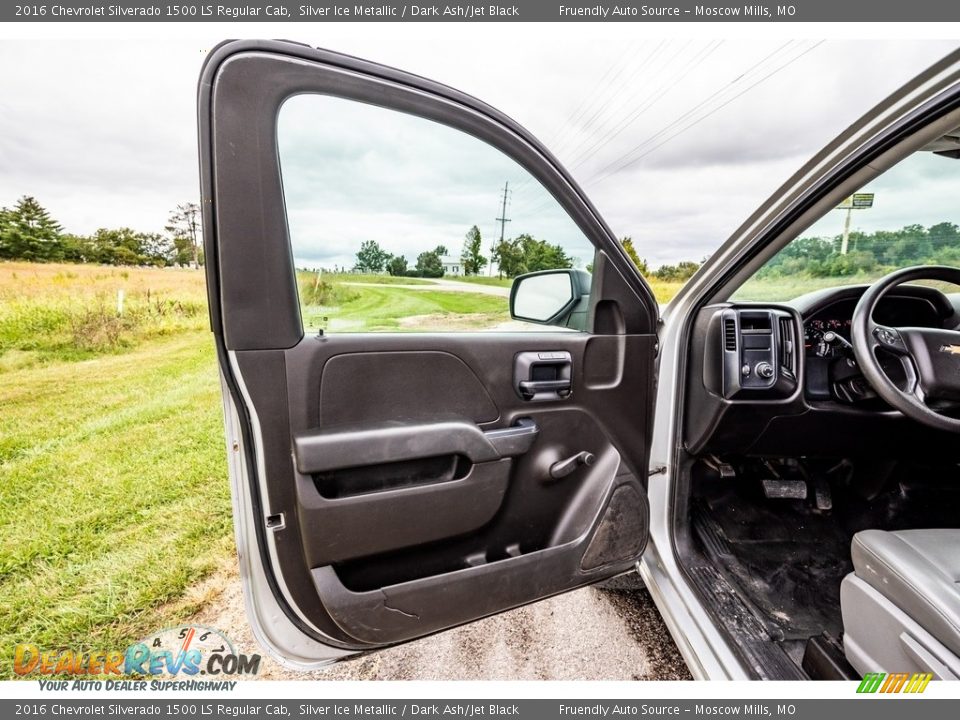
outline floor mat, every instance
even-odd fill
[[[724,493],[699,503],[695,510],[694,529],[706,551],[744,593],[746,599],[757,611],[771,637],[780,640],[802,640],[826,631],[838,638],[842,630],[839,597],[840,582],[852,569],[849,557],[850,536],[838,526],[833,517],[809,508],[803,501],[777,501],[774,508],[746,502],[732,493]]]
[[[852,474],[831,484],[832,510],[818,510],[812,501],[765,498],[760,480],[747,474],[721,481],[705,481],[697,487],[691,511],[694,532],[706,553],[730,583],[742,591],[745,604],[750,607],[772,638],[787,641],[803,640],[825,632],[838,639],[842,633],[839,592],[841,580],[853,570],[850,558],[850,543],[855,533],[868,528],[890,530],[960,526],[960,483],[955,466],[927,467],[905,464],[886,474],[881,489],[873,493],[865,491],[875,474],[868,467],[860,471],[859,483],[852,480]]]

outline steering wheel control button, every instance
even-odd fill
[[[774,368],[769,362],[760,362],[755,367],[755,371],[758,376],[764,379],[771,379],[774,375]]]
[[[878,327],[874,329],[874,334],[878,341],[882,344],[890,346],[902,346],[902,341],[898,333],[884,327]]]

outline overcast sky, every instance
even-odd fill
[[[849,41],[781,40],[637,39],[626,25],[457,25],[366,26],[306,26],[292,38],[382,62],[453,85],[498,107],[540,137],[575,174],[618,235],[632,235],[640,253],[655,265],[706,256],[803,161],[872,105],[958,44],[944,41]],[[35,195],[70,232],[85,233],[104,226],[160,231],[175,204],[197,198],[195,83],[205,53],[221,38],[212,35],[207,43],[194,40],[0,41],[0,205],[12,205],[20,195]],[[491,159],[489,167],[470,176],[471,201],[454,214],[441,189],[393,198],[400,228],[406,209],[427,207],[461,239],[462,221],[475,216],[486,238],[492,234],[505,170]],[[520,183],[510,212],[516,232],[527,221],[545,223],[540,232],[560,238],[562,220],[546,218],[550,203],[518,196],[536,189]],[[433,153],[407,145],[405,150],[425,162],[442,157],[435,136],[413,131],[411,137]],[[358,193],[341,192],[337,199],[341,228],[364,208]],[[400,251],[413,246],[414,230],[408,231]],[[316,218],[300,217],[302,227],[317,228]],[[329,186],[329,175],[313,179]],[[311,251],[319,260],[334,256]]]

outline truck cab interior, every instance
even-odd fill
[[[833,200],[805,230],[780,239],[764,257],[755,259],[746,281],[718,293],[690,318],[674,510],[677,558],[688,578],[743,661],[758,678],[853,679],[869,672],[927,672],[944,679],[960,678],[960,449],[960,293],[960,238],[956,228],[960,167],[956,162],[956,132],[937,137],[871,177],[854,196],[865,208]]]

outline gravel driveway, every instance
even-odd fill
[[[265,657],[258,678],[278,680],[654,680],[690,679],[689,674],[647,591],[604,591],[590,587],[527,606],[456,629],[307,674],[289,670]],[[260,652],[246,622],[238,576],[233,572],[211,580],[205,593],[210,602],[190,621],[223,630],[243,652]]]

